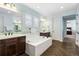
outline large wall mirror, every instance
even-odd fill
[[[14,19],[13,23],[14,25],[14,32],[21,32],[22,30],[22,17],[21,19],[22,16],[20,14],[19,16],[15,16]]]
[[[4,9],[2,13],[0,10],[0,33],[9,32],[21,32],[22,28],[22,18],[21,14],[10,11]]]

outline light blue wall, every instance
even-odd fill
[[[72,15],[72,14],[76,14],[77,10],[76,12],[76,8],[75,10],[71,10],[58,13],[54,15],[52,15],[53,17],[52,16],[53,19],[51,20],[55,20],[51,23],[55,23],[52,25],[54,25],[52,29],[54,30],[53,34],[53,36],[54,34],[53,39],[61,41],[63,41],[63,29],[64,31],[63,26],[63,16]]]
[[[29,15],[40,17],[41,15],[41,14],[27,6],[21,3],[17,3],[19,4],[16,4],[17,9],[23,14],[31,14]]]
[[[40,20],[41,14],[27,6],[23,4],[16,4],[17,10],[22,14],[23,18],[22,23],[23,21],[22,27],[23,25],[22,30],[23,31],[25,32],[28,31],[28,28],[26,27],[26,25],[27,27],[26,22],[30,21],[26,18],[24,17],[26,16],[32,18],[31,19],[30,23],[28,24],[32,24],[28,27],[32,27],[30,28],[37,30],[39,33],[40,29]],[[37,26],[38,24],[38,27],[35,27],[35,23],[37,22],[38,22]],[[34,19],[37,18],[37,21],[35,22]],[[27,16],[27,15],[28,15],[29,16]]]

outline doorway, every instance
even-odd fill
[[[76,45],[75,47],[76,35],[76,15],[75,14],[73,15],[63,16],[63,42],[64,48],[68,50],[71,54],[73,51],[75,56],[75,49]]]
[[[65,37],[71,38],[74,39],[76,38],[76,19],[72,19],[74,20],[66,20],[66,33]]]

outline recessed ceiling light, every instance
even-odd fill
[[[38,9],[41,7],[37,6]]]
[[[8,13],[11,13],[9,10]]]
[[[65,7],[61,6],[60,8],[63,9]]]
[[[43,19],[42,17],[41,21],[45,21],[44,17]]]
[[[67,21],[67,23],[70,23],[70,21]]]

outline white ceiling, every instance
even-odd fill
[[[48,15],[52,14],[63,11],[76,9],[76,7],[77,3],[28,3],[24,4],[26,5],[33,9],[37,11],[44,16],[48,16]],[[63,5],[63,9],[62,7]]]

